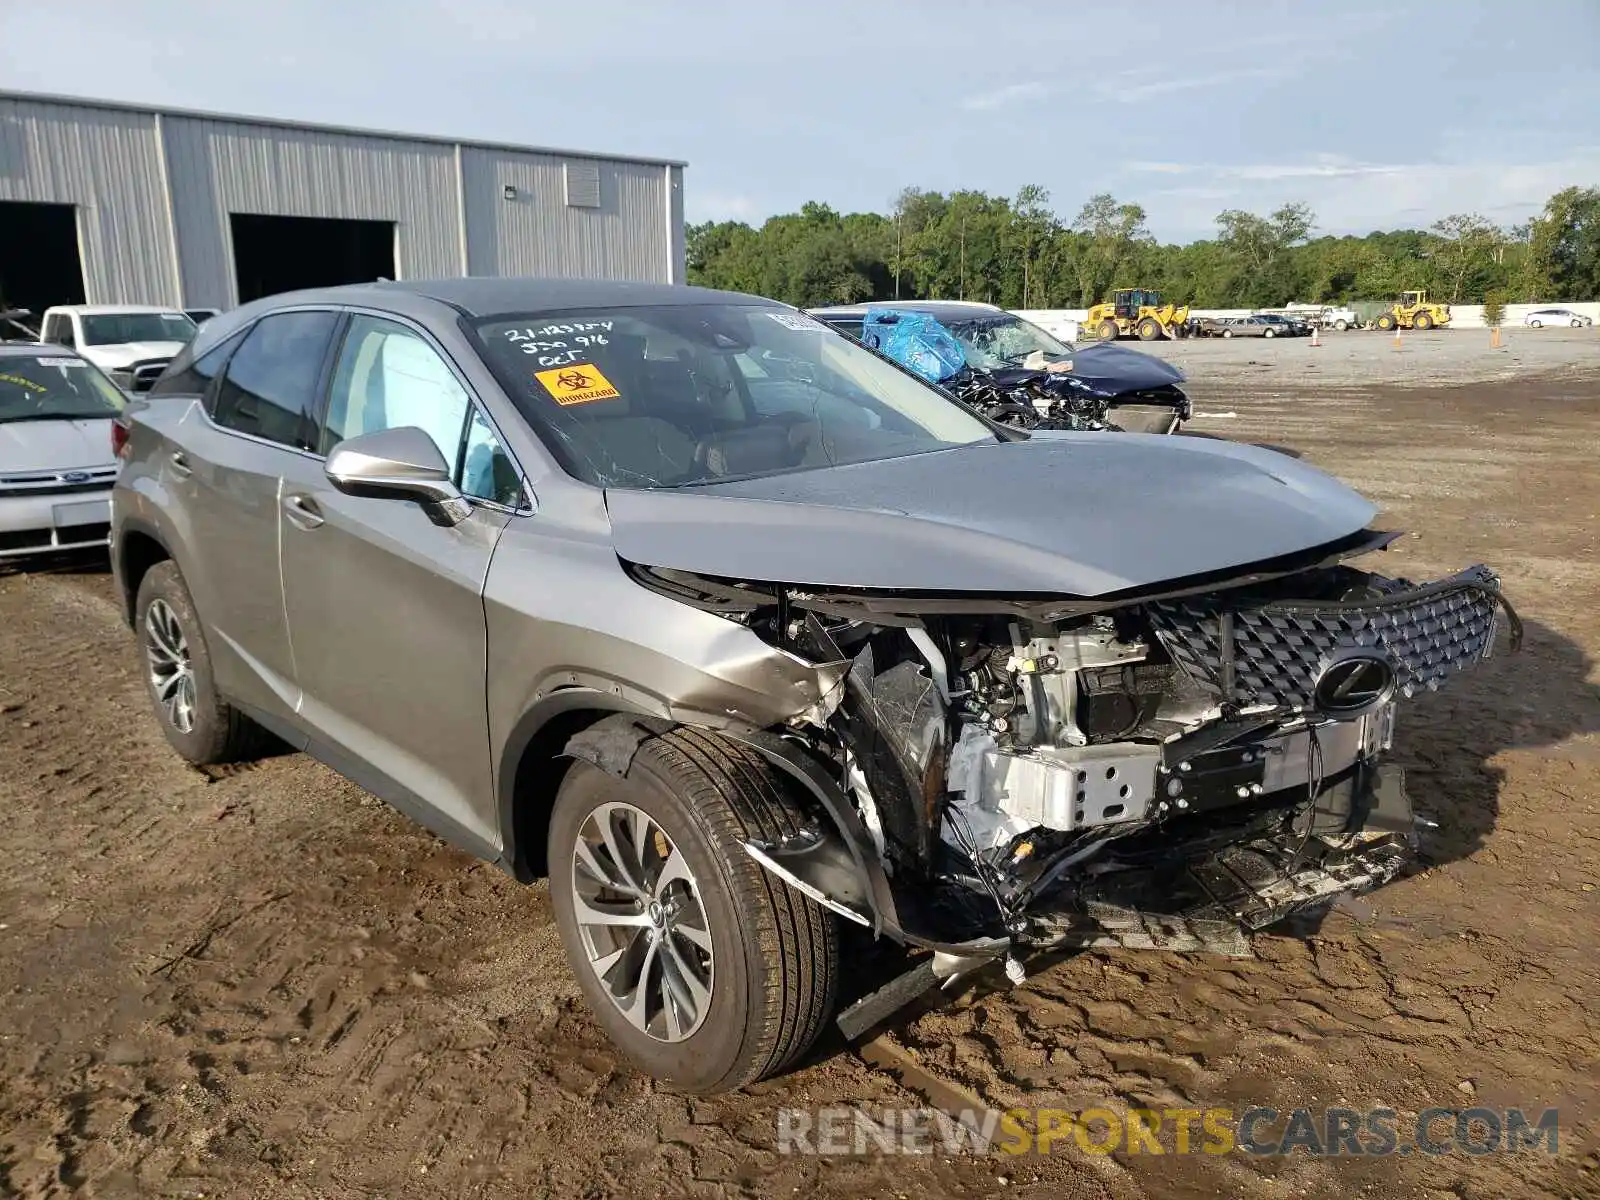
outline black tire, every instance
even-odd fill
[[[270,735],[224,700],[216,690],[205,634],[177,564],[169,560],[155,565],[142,577],[135,603],[140,664],[156,716],[170,745],[191,764],[204,765],[260,758],[271,743]],[[188,729],[180,728],[158,695],[152,660],[152,609],[159,603],[171,615],[182,635],[192,687],[192,723]]]
[[[1103,340],[1115,340],[1119,334],[1118,326],[1112,320],[1104,320],[1098,328],[1098,337]]]
[[[1147,341],[1158,340],[1162,335],[1162,329],[1160,323],[1153,318],[1146,317],[1140,322],[1137,328],[1137,334],[1140,340]]]
[[[1375,323],[1378,330],[1387,332],[1396,328],[1398,322],[1396,317],[1391,313],[1383,313],[1378,316]]]
[[[1274,338],[1276,336],[1276,332],[1273,328],[1269,328],[1265,329],[1262,336],[1268,339]]]
[[[1235,335],[1232,329],[1224,329],[1221,335],[1224,339],[1230,339]]]
[[[1542,328],[1542,322],[1536,319],[1531,319],[1528,323],[1530,327],[1535,329]]]
[[[1418,314],[1415,319],[1415,328],[1419,330],[1428,330],[1433,328],[1435,323],[1430,314],[1424,312]]]
[[[1348,324],[1344,319],[1340,319],[1334,322],[1334,329],[1339,332],[1344,332],[1349,328]]]
[[[557,794],[550,825],[549,855],[552,905],[570,965],[594,1015],[623,1054],[643,1072],[695,1094],[726,1092],[781,1072],[809,1049],[833,1012],[839,963],[839,938],[835,916],[768,873],[742,848],[747,840],[775,841],[806,826],[806,817],[763,759],[748,749],[703,731],[681,728],[641,744],[624,781],[585,762],[574,763]],[[659,1040],[627,1021],[588,960],[575,912],[573,869],[575,849],[586,820],[602,804],[624,800],[654,821],[683,855],[692,871],[711,941],[713,970],[709,1005],[698,1027],[681,1041]]]
[[[1570,323],[1572,328],[1581,328],[1583,323],[1581,318],[1574,318]]]

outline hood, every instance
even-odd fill
[[[1110,341],[1076,348],[1072,356],[1073,370],[1070,374],[1109,394],[1162,387],[1185,382],[1185,376],[1181,370],[1160,358]]]
[[[672,490],[607,490],[615,551],[625,561],[729,578],[825,587],[1093,597],[1246,565],[1324,545],[1362,530],[1377,511],[1366,499],[1320,471],[1273,451],[1208,439],[1122,433],[1066,433],[1013,442],[984,443],[895,459]]]
[[[139,342],[83,347],[78,351],[106,371],[153,359],[171,359],[181,351],[185,343],[176,341]]]
[[[1185,379],[1183,372],[1160,358],[1112,343],[1099,343],[1077,348],[1071,356],[1073,371],[1055,374],[1021,368],[1003,368],[987,373],[999,387],[1017,387],[1027,380],[1053,389],[1071,390],[1078,385],[1086,385],[1093,394],[1107,397],[1181,384]]]
[[[21,421],[0,423],[0,475],[39,471],[102,468],[116,465],[110,442],[110,417],[93,419]]]

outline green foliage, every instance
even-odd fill
[[[808,203],[797,213],[775,216],[756,229],[739,222],[707,222],[687,229],[688,274],[691,283],[765,295],[803,306],[900,297],[982,300],[1011,308],[1088,307],[1120,287],[1156,287],[1170,300],[1206,308],[1276,306],[1292,300],[1337,303],[1391,298],[1401,290],[1419,288],[1448,303],[1470,303],[1496,293],[1502,300],[1600,300],[1600,188],[1569,188],[1551,197],[1541,215],[1519,229],[1503,230],[1479,214],[1454,214],[1423,230],[1376,231],[1363,237],[1311,237],[1315,216],[1305,204],[1287,204],[1267,216],[1233,209],[1217,215],[1217,237],[1182,245],[1159,245],[1149,233],[1143,208],[1103,193],[1089,198],[1069,225],[1061,223],[1044,188],[1027,184],[1012,199],[973,191],[937,192],[908,187],[896,197],[890,213],[839,214],[824,204]]]
[[[1484,323],[1490,327],[1500,325],[1504,318],[1505,301],[1505,293],[1499,289],[1490,289],[1485,296],[1483,312]]]

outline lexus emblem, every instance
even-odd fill
[[[1313,696],[1317,709],[1334,718],[1347,719],[1360,715],[1387,702],[1395,691],[1397,679],[1394,667],[1388,658],[1372,653],[1357,653],[1339,659],[1328,665],[1316,681]]]

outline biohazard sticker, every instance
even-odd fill
[[[569,406],[619,397],[620,393],[594,365],[580,363],[534,373],[535,377],[560,406]]]
[[[784,311],[769,311],[765,314],[771,319],[789,329],[797,331],[813,331],[823,329],[823,324],[803,314]]]

